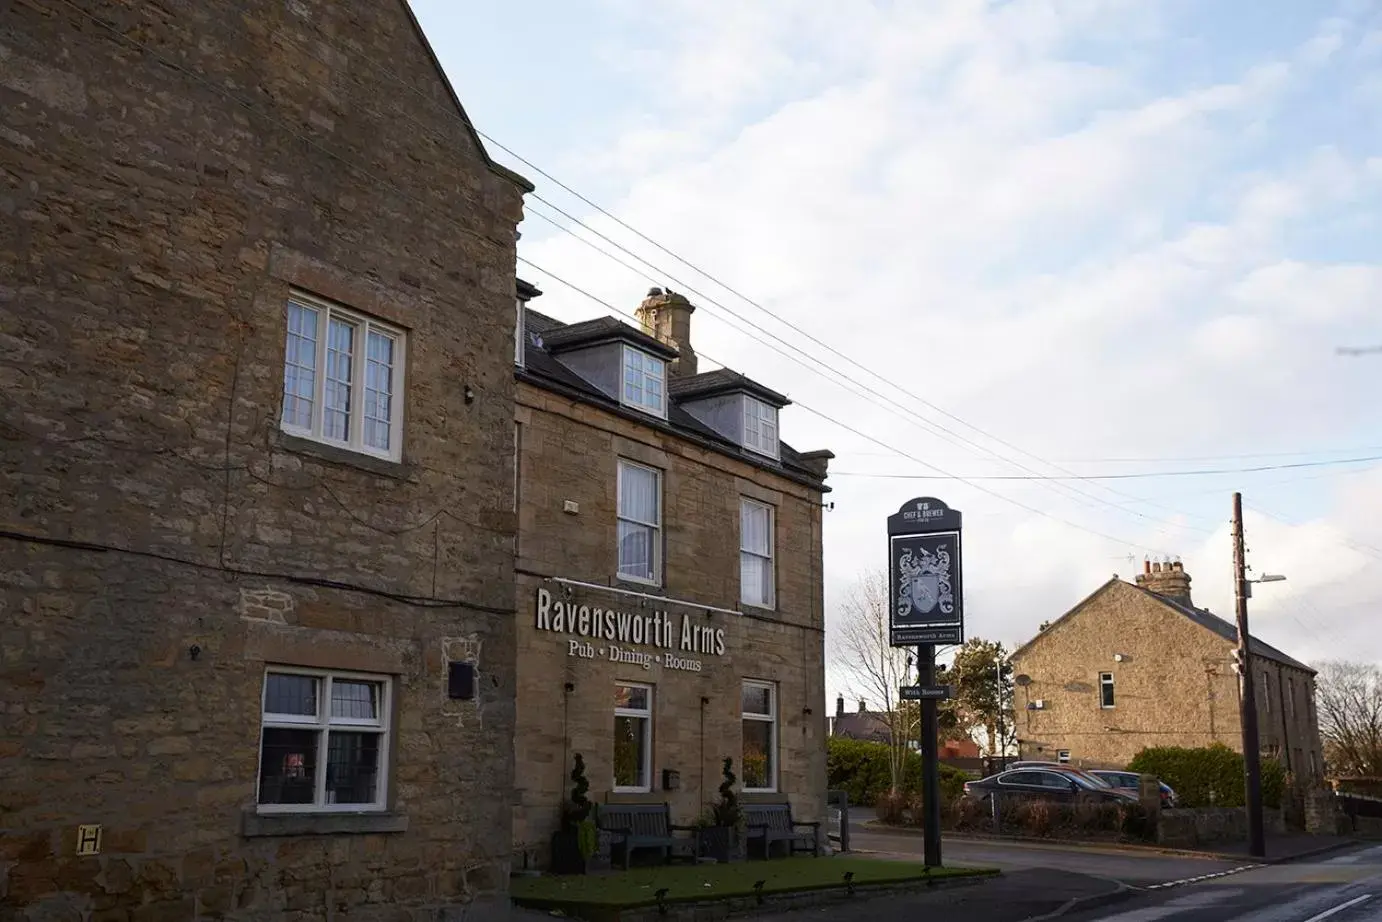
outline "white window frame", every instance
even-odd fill
[[[516,304],[515,348],[514,361],[515,365],[521,368],[525,367],[525,301],[518,297]]]
[[[1114,674],[1110,672],[1105,672],[1099,674],[1099,702],[1101,709],[1114,709],[1116,706],[1116,690]],[[1109,691],[1109,696],[1112,700],[1112,703],[1105,703],[1104,691],[1106,687]]]
[[[779,714],[779,690],[777,682],[745,678],[741,684],[741,744],[740,761],[741,779],[744,779],[744,758],[742,732],[743,721],[765,722],[770,724],[769,762],[770,766],[769,786],[765,787],[750,787],[745,778],[742,785],[742,793],[777,793],[779,784],[779,748],[780,731],[778,718]],[[743,689],[751,687],[768,690],[770,706],[768,715],[745,711],[742,706]]]
[[[264,671],[261,685],[260,722],[255,787],[256,811],[261,814],[343,813],[384,812],[388,807],[389,772],[392,748],[392,730],[391,726],[393,681],[388,675],[291,667],[269,666]],[[314,802],[310,804],[262,804],[257,802],[262,783],[264,729],[304,729],[315,728],[318,734],[316,769],[314,781]],[[379,736],[379,768],[376,784],[376,798],[373,803],[325,804],[327,766],[329,754],[329,736],[332,729],[354,732],[376,732]],[[313,717],[298,715],[270,715],[266,713],[268,678],[274,674],[318,678],[317,715]],[[379,719],[375,721],[330,717],[331,682],[336,679],[380,684]]]
[[[767,609],[776,609],[775,536],[775,509],[772,505],[741,496],[740,549],[740,560],[741,604]],[[762,600],[752,600],[747,597],[747,586],[744,582],[742,561],[745,555],[752,556],[760,560],[766,560],[769,579],[767,598]],[[746,521],[750,509],[765,511],[767,516],[767,555],[745,547]]]
[[[283,362],[286,379],[288,320],[293,304],[316,313],[318,318],[311,419],[309,427],[290,424],[285,418],[287,407],[286,380],[280,388],[280,427],[285,433],[327,445],[391,461],[399,461],[401,457],[406,376],[407,336],[403,329],[325,300],[293,289],[284,305]],[[356,328],[355,348],[351,363],[351,402],[348,425],[349,437],[343,441],[324,435],[326,367],[326,358],[331,320],[349,323]],[[385,451],[366,444],[364,438],[366,375],[369,339],[371,333],[389,337],[394,343],[390,402],[389,448]]]
[[[631,786],[617,784],[612,772],[611,780],[613,793],[651,793],[653,785],[653,720],[655,687],[647,683],[615,681],[616,688],[620,687],[642,689],[647,692],[647,707],[642,709],[615,706],[614,711],[614,718],[625,717],[640,718],[644,719],[643,744],[643,772],[647,784]],[[611,765],[613,768],[613,751],[611,751]]]
[[[779,409],[758,399],[745,395],[743,399],[743,444],[746,449],[774,459],[780,459],[780,431],[778,427]],[[764,436],[763,431],[765,422],[772,426],[772,435],[770,443]],[[755,422],[751,432],[749,424],[751,418]]]
[[[620,580],[653,586],[662,586],[662,520],[664,516],[663,472],[656,468],[619,457],[617,461],[616,488],[616,575]],[[641,526],[651,528],[653,532],[652,551],[652,567],[653,575],[651,579],[625,573],[621,570],[619,556],[621,549],[618,532],[618,524],[622,520]],[[623,493],[621,486],[626,468],[636,468],[651,472],[655,479],[657,516],[655,522],[647,522],[625,515],[621,505]]]
[[[667,418],[667,362],[659,357],[625,344],[622,347],[620,366],[619,390],[620,404],[663,419]],[[645,399],[641,402],[629,399],[626,376],[631,372],[630,361],[635,355],[640,359],[640,367],[635,371],[642,376],[640,386]],[[646,399],[649,381],[657,381],[660,399],[655,405],[650,403]],[[652,367],[656,369],[656,373],[651,372]]]

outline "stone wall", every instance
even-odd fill
[[[12,3],[0,23],[0,417],[0,826],[0,918],[197,919],[436,918],[439,910],[502,905],[508,872],[514,687],[512,453],[514,247],[523,183],[491,166],[461,118],[404,4],[250,0],[232,5],[84,4],[100,21],[62,4]],[[395,678],[389,812],[380,816],[301,821],[255,815],[261,689],[266,663],[379,672]],[[402,461],[385,461],[287,436],[278,428],[284,373],[285,300],[295,286],[406,331]],[[481,677],[473,700],[446,697],[447,662],[472,661]],[[100,854],[76,857],[77,826],[102,826]]]
[[[1248,835],[1246,813],[1242,808],[1201,808],[1161,810],[1158,831],[1158,844],[1168,847],[1190,849],[1218,843],[1246,841]],[[1263,809],[1265,833],[1279,835],[1286,832],[1281,810]]]
[[[745,798],[790,802],[798,819],[824,820],[826,787],[820,491],[610,412],[577,404],[522,382],[519,392],[520,454],[520,514],[518,606],[519,693],[515,835],[516,861],[542,862],[565,795],[574,752],[584,755],[593,800],[600,802],[671,802],[674,822],[689,823],[717,797],[723,757],[731,757],[742,781],[741,681],[746,678],[777,682],[779,791]],[[665,576],[662,587],[617,583],[615,468],[620,457],[657,467],[663,473]],[[646,794],[611,794],[614,685],[621,681],[653,685],[653,790]],[[739,602],[739,507],[741,495],[769,503],[776,509],[776,606],[774,610],[745,609]],[[663,647],[608,641],[579,631],[539,629],[536,618],[540,590],[565,604],[673,619],[674,634]],[[723,653],[686,651],[681,644],[681,623],[723,633]],[[649,655],[647,665],[610,661],[616,647]],[[663,790],[663,769],[679,773],[679,789]],[[600,585],[568,587],[551,580],[553,576]],[[671,603],[628,593],[670,597]]]
[[[1053,759],[1059,750],[1069,750],[1071,761],[1078,766],[1124,768],[1137,753],[1150,745],[1203,746],[1216,742],[1233,746],[1240,735],[1235,674],[1231,671],[1230,644],[1129,584],[1113,580],[1078,611],[1055,624],[1015,660],[1015,671],[1031,676],[1033,682],[1017,690],[1016,705],[1023,758]],[[1113,673],[1115,700],[1113,709],[1100,707],[1100,673]],[[1041,701],[1042,709],[1029,707]]]

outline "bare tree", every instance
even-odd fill
[[[851,696],[879,703],[878,719],[885,725],[889,735],[891,784],[894,791],[900,790],[910,741],[919,738],[919,711],[914,705],[897,701],[897,690],[909,677],[913,652],[908,648],[896,648],[889,645],[889,585],[886,573],[872,570],[863,574],[847,593],[839,607],[840,623],[839,641],[831,657],[845,674]]]
[[[1382,672],[1375,665],[1343,661],[1332,661],[1320,664],[1316,681],[1318,718],[1325,748],[1325,757],[1332,774],[1382,778]]]

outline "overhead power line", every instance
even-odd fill
[[[465,124],[480,137],[490,142],[556,185],[676,260],[820,347],[844,360],[882,383],[888,388],[908,397],[961,424],[982,436],[1069,476],[1067,480],[1076,481],[1082,479],[1078,473],[1071,471],[989,433],[934,404],[850,357],[807,331],[802,329],[626,223],[541,168],[483,132],[467,119]],[[576,218],[537,193],[530,193],[529,197],[551,208],[584,229],[604,240],[702,300],[703,305],[713,305],[810,359],[813,364],[805,367],[849,391],[840,381],[850,381],[889,407],[896,407],[911,418],[907,421],[944,440],[966,444],[1024,472],[1036,474],[1034,469],[922,416],[898,403],[892,397],[854,379],[761,326],[646,260],[626,247]],[[1033,477],[1034,482],[1042,482],[1051,487],[1155,524],[1182,527],[1130,507],[1132,503],[1152,505],[1178,515],[1178,511],[1144,498],[1125,493],[1092,481],[1095,486],[1131,502],[1118,503],[1080,489],[1060,479],[1038,481]],[[416,96],[429,106],[438,107],[438,101],[425,94],[417,87],[368,56],[361,56],[353,49],[342,48],[333,38],[317,30],[324,43],[355,58],[363,57],[367,63],[404,90]],[[397,115],[431,136],[445,143],[433,130],[401,111],[396,111]],[[629,269],[658,284],[662,284],[662,279],[652,278],[595,245],[596,250]],[[531,212],[588,245],[595,246],[571,230],[530,208]],[[313,48],[297,43],[304,53],[328,64]],[[781,354],[781,350],[752,334],[747,335]],[[463,117],[463,113],[448,105],[448,115]],[[835,379],[825,374],[815,364],[834,373]]]
[[[1382,461],[1382,455],[1365,457],[1233,468],[1131,472],[1080,475],[1081,479],[1096,480],[1113,480],[1251,473],[1292,469],[1326,467]],[[867,478],[918,480],[945,479],[936,475],[922,474],[856,472],[837,471],[831,475]],[[982,481],[1023,481],[1060,480],[1066,478],[1053,476],[984,475],[967,475],[962,479]]]
[[[379,186],[390,190],[401,199],[423,210],[437,211],[437,205],[404,190],[384,176],[376,174],[352,158],[329,149],[298,131],[290,124],[221,86],[197,71],[124,34],[67,0],[57,0],[94,25],[112,34],[116,39],[139,49],[172,70],[186,75],[215,93],[277,125],[328,156],[376,182]],[[1163,549],[1113,536],[1075,523],[1042,509],[1032,506],[950,473],[835,418],[796,401],[797,406],[863,439],[888,449],[949,479],[964,483],[976,490],[1031,513],[1112,542],[1155,552],[1165,552]],[[609,310],[637,322],[630,314],[520,256],[521,261],[555,281],[592,300]],[[449,218],[460,230],[479,237],[454,218]],[[708,361],[718,361],[707,354]]]

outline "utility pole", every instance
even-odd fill
[[[1247,607],[1249,587],[1247,582],[1241,493],[1234,492],[1232,530],[1235,596],[1238,643],[1236,658],[1239,670],[1242,743],[1244,761],[1246,804],[1250,855],[1255,858],[1265,857],[1259,732]]]
[[[928,868],[942,867],[941,843],[938,720],[939,701],[932,696],[919,701],[921,714],[920,739],[924,814],[923,843],[923,864]],[[936,644],[922,644],[917,646],[918,684],[923,687],[934,686],[936,682]]]

